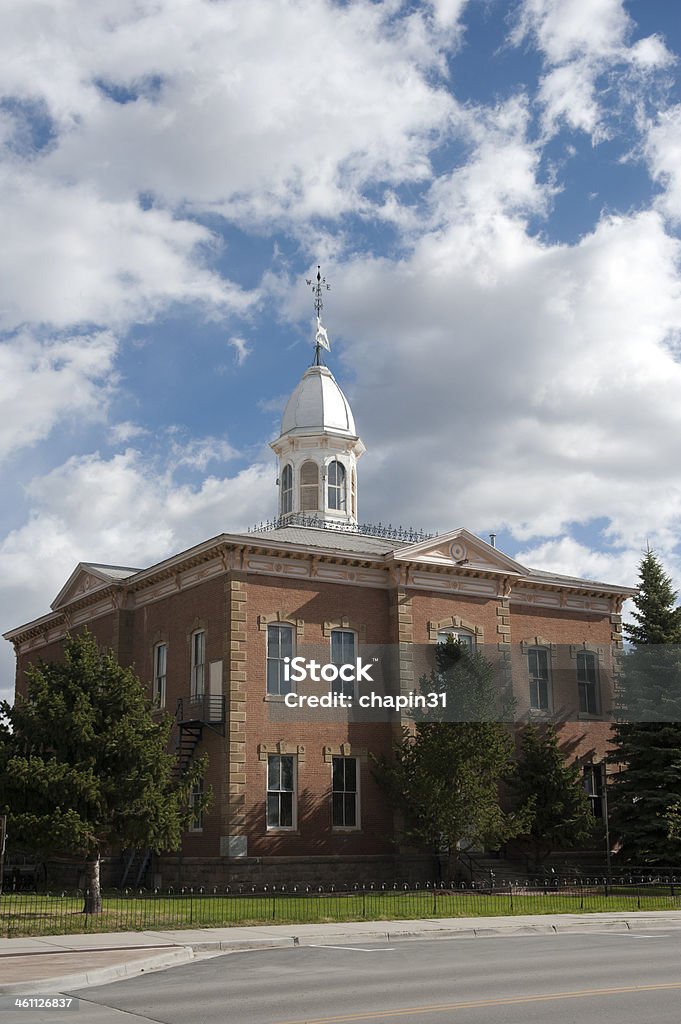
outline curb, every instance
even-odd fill
[[[48,992],[52,994],[68,990],[103,984],[153,970],[187,963],[194,959],[194,949],[190,946],[183,946],[143,959],[95,968],[57,977],[44,978],[39,980],[0,984],[0,995],[22,995]]]
[[[293,935],[280,938],[268,938],[261,941],[247,940],[232,942],[222,940],[191,942],[190,946],[195,951],[212,951],[233,952],[263,949],[301,947],[312,945],[317,947],[371,942],[384,942],[412,941],[416,939],[432,940],[458,938],[568,934],[576,934],[593,931],[610,931],[622,933],[641,930],[681,928],[681,922],[660,921],[648,918],[644,919],[631,919],[557,922],[552,921],[521,924],[512,927],[504,926],[477,927],[468,925],[460,928],[446,928],[423,931],[415,930],[383,931],[356,933],[337,933],[331,936],[322,934]]]

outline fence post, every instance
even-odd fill
[[[432,916],[437,917],[437,891],[434,885],[433,892],[433,905]]]
[[[513,912],[513,887],[511,884],[509,887],[510,907],[510,911]]]

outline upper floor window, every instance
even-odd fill
[[[293,506],[293,474],[291,465],[287,464],[283,469],[281,477],[281,514],[285,515],[292,512]]]
[[[356,659],[356,635],[353,631],[336,629],[331,631],[331,663],[337,667],[345,664],[354,664]],[[339,678],[332,683],[333,691],[350,697],[354,696],[354,682]]]
[[[471,631],[451,627],[438,630],[437,635],[437,643],[446,643],[450,637],[463,645],[472,653],[475,649],[475,636]]]
[[[333,756],[332,761],[332,824],[334,828],[357,828],[359,824],[359,788],[358,765],[357,759],[353,757]]]
[[[294,757],[290,755],[269,755],[268,760],[267,793],[267,828],[295,828],[295,770]]]
[[[191,639],[191,694],[192,698],[197,698],[202,697],[205,693],[205,632],[202,630],[193,633]]]
[[[328,508],[334,510],[341,511],[345,511],[346,507],[346,475],[344,466],[338,461],[334,460],[328,465]]]
[[[598,670],[596,656],[590,651],[578,651],[577,656],[577,677],[579,696],[579,709],[580,713],[597,715],[599,712],[598,689]]]
[[[153,670],[153,702],[156,707],[165,707],[166,701],[167,648],[167,643],[159,643],[154,647],[153,658],[154,665]]]
[[[285,624],[275,624],[267,626],[267,695],[285,695],[291,691],[291,682],[284,679],[285,658],[293,658],[293,627]]]
[[[530,684],[530,707],[534,710],[548,711],[550,707],[550,685],[549,652],[544,648],[529,648],[528,653],[528,660]]]
[[[306,461],[302,466],[300,472],[300,505],[301,511],[317,511],[319,507],[319,472],[317,464],[311,461]]]
[[[351,483],[351,512],[353,517],[357,517],[357,480],[355,467],[352,468]]]

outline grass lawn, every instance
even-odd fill
[[[105,895],[103,914],[86,916],[82,913],[83,897],[27,894],[0,895],[0,936],[40,935],[192,927],[196,928],[273,923],[315,923],[363,920],[417,919],[439,917],[477,917],[531,914],[668,910],[681,908],[681,892],[668,886],[612,887],[606,897],[603,886],[588,889],[540,892],[489,893],[477,891],[362,892],[353,894],[256,894],[245,896],[204,894],[125,896],[118,894]]]

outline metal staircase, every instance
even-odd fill
[[[225,736],[225,697],[221,695],[201,695],[189,699],[179,698],[177,702],[175,720],[178,731],[175,747],[176,761],[176,774],[179,779],[186,773],[191,765],[195,751],[202,738],[204,727]]]
[[[150,848],[144,849],[137,849],[133,848],[125,851],[123,855],[123,870],[119,884],[121,889],[127,885],[138,887],[143,885],[147,872],[151,862],[152,851]]]
[[[202,739],[204,727],[225,736],[225,697],[221,695],[200,695],[189,699],[179,698],[177,702],[174,728],[177,728],[177,736],[174,749],[176,760],[174,772],[175,780],[179,781],[187,772],[191,766],[196,749]],[[141,886],[151,865],[152,849],[127,849],[123,855],[123,869],[119,887],[130,885]]]

